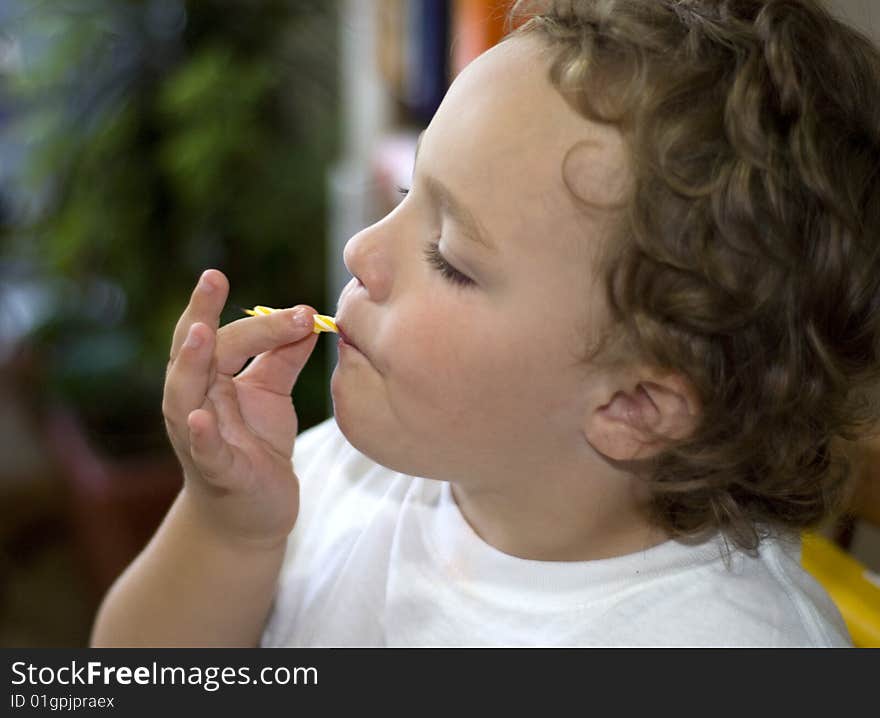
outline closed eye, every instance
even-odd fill
[[[450,265],[440,253],[438,243],[431,243],[425,249],[425,255],[429,264],[439,271],[441,275],[449,281],[460,286],[474,286],[475,282]]]
[[[438,271],[446,279],[452,283],[461,286],[474,286],[475,282],[455,268],[439,253],[439,243],[433,241],[425,249],[424,254],[429,264]],[[397,191],[404,197],[409,193],[409,189],[398,186]]]

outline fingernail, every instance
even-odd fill
[[[214,286],[209,280],[206,272],[201,275],[199,285],[200,289],[206,293],[210,293],[214,290]]]
[[[292,316],[294,322],[297,327],[305,329],[313,326],[312,312],[303,307],[300,307],[295,310]]]
[[[197,348],[201,345],[202,339],[195,332],[194,325],[192,325],[189,330],[187,337],[184,343],[186,347],[191,348]]]

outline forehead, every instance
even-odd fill
[[[489,233],[504,236],[515,234],[573,231],[594,213],[572,195],[572,186],[585,199],[614,183],[623,165],[622,141],[617,130],[588,121],[570,107],[548,78],[549,61],[545,43],[540,37],[514,37],[489,50],[471,63],[457,76],[423,137],[419,157],[420,166],[443,181],[462,201],[471,206]]]

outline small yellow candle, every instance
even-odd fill
[[[314,333],[329,332],[339,333],[336,325],[335,320],[333,317],[325,315],[317,314],[313,315],[314,323]]]
[[[338,333],[338,329],[336,325],[334,317],[326,315],[313,314],[313,333],[331,332]],[[280,310],[266,306],[258,305],[251,309],[244,309],[243,311],[252,316],[263,315],[267,315]]]

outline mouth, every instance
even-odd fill
[[[343,328],[341,324],[337,320],[337,326],[339,338],[341,343],[350,347],[362,353],[358,346],[355,343],[346,333]]]

